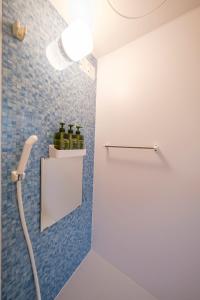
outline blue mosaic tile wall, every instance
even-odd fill
[[[35,134],[39,137],[39,141],[33,148],[23,184],[24,204],[26,217],[35,255],[42,295],[42,300],[51,300],[56,296],[90,249],[91,245],[92,200],[94,147],[96,82],[92,81],[86,74],[81,71],[78,64],[74,64],[69,68],[62,72],[55,71],[49,64],[45,55],[46,46],[61,33],[66,26],[65,22],[47,0],[3,0],[3,87],[2,122],[2,230],[3,234],[2,257],[2,300],[35,300],[35,291],[30,262],[19,218],[16,197],[16,186],[10,181],[10,171],[15,169],[21,153],[24,142],[29,135]],[[58,124],[62,118],[67,123],[79,123],[83,124],[87,148],[87,156],[84,161],[83,190],[83,202],[82,206],[42,233],[40,233],[40,158],[48,155],[48,146],[52,141],[53,134],[58,128]],[[19,42],[11,36],[10,25],[17,19],[28,26],[28,34],[23,42]],[[88,59],[96,66],[96,60],[91,55]]]

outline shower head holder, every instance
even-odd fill
[[[38,140],[38,138],[36,135],[32,135],[25,141],[23,149],[19,163],[17,169],[11,172],[11,178],[12,182],[22,181],[25,177],[25,172],[24,174],[26,167],[27,163],[29,158],[32,147]]]
[[[24,26],[21,25],[19,20],[16,20],[12,25],[12,35],[17,39],[20,41],[23,41],[27,33],[27,28],[28,27]]]
[[[11,172],[11,181],[13,182],[22,181],[25,177],[25,172],[22,174],[18,174],[17,170],[15,170]]]

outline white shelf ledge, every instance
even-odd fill
[[[52,158],[61,158],[78,157],[82,157],[86,155],[86,149],[68,150],[58,150],[54,148],[54,145],[49,145],[49,157]]]

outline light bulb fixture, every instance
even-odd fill
[[[46,55],[50,63],[54,68],[58,70],[62,70],[66,68],[73,62],[77,62],[92,52],[93,48],[93,41],[91,32],[89,26],[81,20],[75,20],[62,32],[61,36],[49,44],[46,49]]]

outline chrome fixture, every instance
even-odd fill
[[[155,144],[154,146],[131,146],[115,145],[105,144],[104,147],[108,149],[111,148],[116,148],[129,149],[133,149],[148,150],[154,150],[156,152],[160,151],[159,150],[159,145]]]

